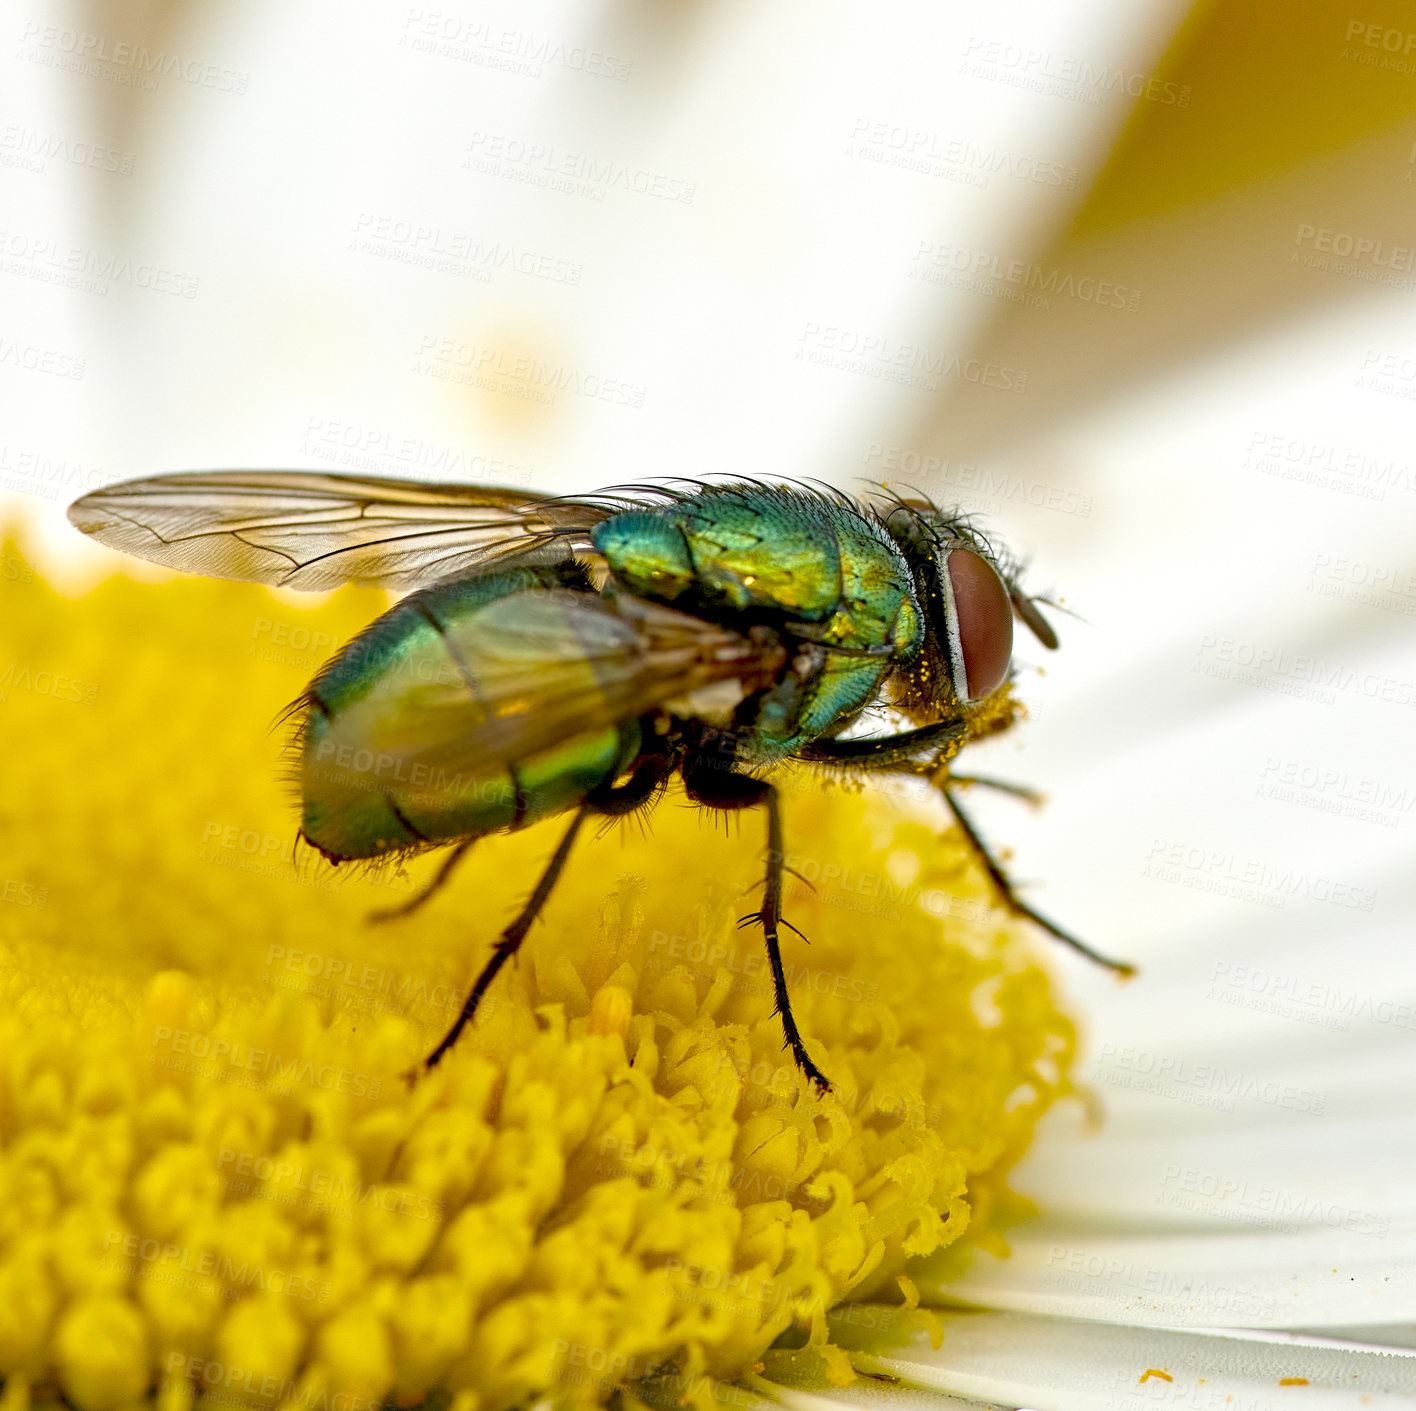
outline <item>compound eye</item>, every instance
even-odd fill
[[[947,574],[952,600],[948,608],[949,649],[955,688],[960,699],[967,702],[979,701],[997,689],[1007,678],[1011,657],[1013,627],[1010,597],[1000,576],[982,556],[967,549],[954,549],[947,556]]]

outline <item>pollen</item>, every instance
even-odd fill
[[[836,1383],[851,1379],[850,1352],[830,1344],[826,1311],[855,1298],[916,1299],[907,1265],[969,1234],[998,1242],[994,1213],[1014,1208],[1004,1181],[1043,1111],[1065,1092],[1075,1038],[1025,940],[986,906],[985,883],[938,819],[903,815],[883,796],[827,789],[805,770],[781,773],[788,890],[784,959],[798,1024],[834,1091],[818,1096],[786,1055],[759,932],[736,922],[758,904],[766,825],[753,814],[715,818],[672,792],[651,816],[585,839],[515,964],[505,967],[470,1029],[431,1074],[419,1064],[453,1019],[492,942],[525,898],[559,835],[555,823],[477,842],[452,883],[408,918],[370,924],[432,875],[438,855],[362,872],[291,851],[298,816],[274,719],[339,643],[383,609],[382,595],[349,589],[309,609],[256,587],[185,578],[154,586],[115,576],[78,599],[53,592],[9,546],[0,624],[0,714],[9,748],[0,818],[0,1368],[7,1411],[63,1399],[83,1411],[151,1405],[442,1405],[498,1411],[548,1398],[559,1408],[597,1407],[622,1389],[707,1409],[718,1385],[812,1360]]]

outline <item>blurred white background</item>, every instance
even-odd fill
[[[973,1287],[1000,1306],[1137,1320],[1339,1327],[1399,1341],[1416,1315],[1410,1163],[1416,1152],[1416,449],[1416,284],[1409,16],[1353,18],[1313,5],[1032,4],[470,3],[424,8],[158,0],[121,6],[21,3],[7,14],[0,144],[0,371],[2,511],[50,573],[78,587],[115,562],[66,528],[63,504],[93,485],[167,469],[287,465],[582,490],[644,477],[726,472],[820,477],[847,488],[885,479],[975,511],[1083,621],[1059,617],[1059,653],[1019,646],[1031,721],[968,761],[1044,789],[1045,811],[979,796],[975,811],[1039,906],[1144,973],[1126,987],[1062,954],[1054,966],[1090,1032],[1085,1072],[1110,1112],[1105,1136],[1079,1143],[1062,1115],[1017,1180],[1053,1219],[1005,1266],[981,1257]],[[1167,1298],[1139,1297],[1137,1268],[1175,1275]],[[1139,1230],[1173,1244],[1135,1253]]]

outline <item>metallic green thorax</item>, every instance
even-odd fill
[[[555,673],[556,690],[591,700],[602,685],[585,648],[586,615],[563,607],[566,589],[607,609],[619,594],[654,601],[735,630],[766,626],[811,658],[810,670],[793,669],[753,697],[739,722],[742,763],[765,764],[843,725],[874,697],[886,675],[917,654],[924,634],[910,569],[894,540],[874,520],[822,496],[756,487],[709,490],[655,507],[617,513],[595,526],[589,539],[612,579],[598,598],[584,569],[573,561],[486,572],[414,592],[353,640],[310,686],[303,730],[301,777],[305,836],[333,858],[355,858],[515,829],[578,805],[594,789],[622,775],[642,745],[640,722],[599,723],[530,753],[469,760],[457,756],[455,725],[479,728],[489,719],[484,704],[496,686],[504,710],[507,680],[526,681],[525,710],[541,711],[540,684]],[[595,630],[634,632],[605,611]]]
[[[896,542],[873,520],[821,496],[754,487],[711,490],[659,507],[617,514],[594,530],[592,541],[622,589],[727,624],[755,622],[786,630],[803,639],[856,651],[887,648],[889,655],[866,657],[828,653],[824,666],[809,681],[785,680],[761,703],[750,750],[761,762],[785,755],[806,740],[827,733],[866,705],[887,673],[917,651],[924,635],[910,570]]]

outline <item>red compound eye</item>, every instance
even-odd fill
[[[963,701],[978,701],[998,688],[1007,677],[1011,656],[1013,628],[1011,602],[1000,576],[982,556],[966,549],[953,549],[947,557],[947,576],[953,597],[947,615],[950,654],[956,691]]]

